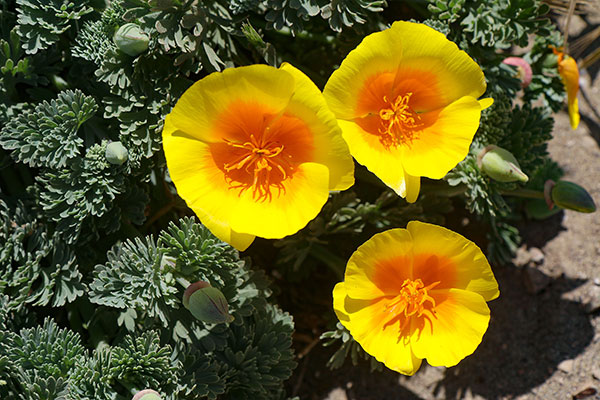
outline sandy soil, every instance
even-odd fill
[[[586,215],[566,210],[547,220],[526,223],[522,231],[525,241],[512,265],[493,267],[502,293],[500,298],[490,303],[492,315],[490,326],[478,350],[455,367],[447,369],[430,367],[425,363],[414,377],[404,377],[389,371],[370,373],[367,364],[353,368],[349,362],[340,370],[332,372],[322,370],[329,353],[317,349],[300,361],[299,370],[294,377],[296,393],[303,399],[330,400],[439,399],[600,399],[600,348],[600,212]],[[550,155],[565,169],[565,180],[576,182],[585,187],[600,206],[600,88],[600,76],[597,63],[594,69],[582,77],[582,89],[580,97],[581,123],[577,130],[571,131],[567,114],[562,112],[555,116],[554,137],[549,144]]]

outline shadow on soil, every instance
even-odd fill
[[[447,370],[443,379],[437,384],[436,391],[443,390],[447,399],[460,399],[467,390],[488,399],[494,399],[507,396],[511,397],[526,393],[543,382],[556,371],[558,365],[561,361],[573,358],[583,351],[593,338],[594,332],[589,320],[579,303],[562,299],[561,295],[574,289],[584,283],[584,280],[569,279],[562,277],[555,279],[542,293],[535,295],[527,294],[522,282],[520,271],[513,267],[496,268],[495,272],[501,291],[501,297],[489,304],[492,315],[491,323],[482,343],[473,355],[462,361],[458,366]]]

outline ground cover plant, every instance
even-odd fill
[[[567,108],[573,130],[578,126],[578,71],[563,31],[549,19],[550,5],[537,0],[409,0],[393,2],[365,0],[114,0],[0,0],[0,399],[131,399],[234,399],[281,399],[294,397],[286,383],[296,367],[294,320],[307,320],[305,304],[325,303],[328,321],[319,343],[336,348],[328,364],[332,369],[367,359],[375,369],[385,367],[411,376],[425,358],[430,365],[452,367],[475,351],[489,324],[488,302],[499,296],[492,266],[510,262],[521,240],[517,226],[524,221],[547,218],[561,209],[593,213],[595,204],[580,182],[561,181],[562,171],[546,152],[556,111]],[[473,217],[484,234],[485,248],[443,227],[458,214]],[[326,277],[318,294],[302,288],[317,275]]]

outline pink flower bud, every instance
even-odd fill
[[[521,80],[521,84],[522,88],[526,88],[531,83],[532,77],[532,70],[530,65],[523,58],[517,57],[508,57],[503,60],[503,63],[509,65],[517,67],[518,72],[516,77]]]

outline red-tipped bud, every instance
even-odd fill
[[[590,195],[584,188],[574,183],[565,181],[557,181],[551,188],[551,198],[554,204],[560,208],[572,210],[584,213],[591,213],[596,211],[596,207],[592,197]]]
[[[509,57],[503,60],[504,65],[505,64],[517,67],[517,78],[521,80],[521,86],[524,88],[528,87],[531,82],[532,78],[532,70],[530,64],[522,58],[518,57]]]
[[[506,150],[494,145],[489,145],[480,152],[478,156],[478,166],[484,173],[493,179],[502,182],[528,182],[528,176],[521,171],[519,164],[515,157],[509,152]]]

